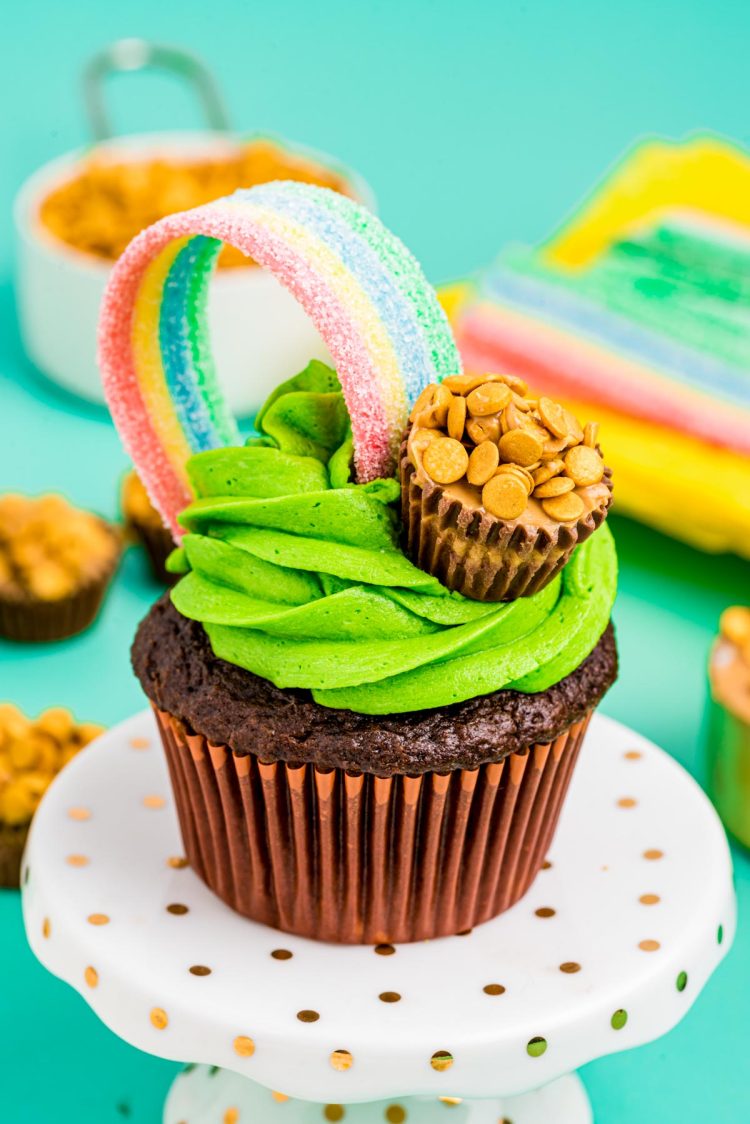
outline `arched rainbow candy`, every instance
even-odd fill
[[[391,473],[409,405],[426,385],[460,370],[460,361],[451,330],[434,293],[410,252],[367,209],[328,189],[281,181],[240,191],[227,198],[162,220],[136,237],[114,267],[102,305],[99,330],[99,360],[108,403],[121,436],[152,499],[176,537],[181,534],[176,517],[191,498],[184,464],[192,453],[240,441],[237,427],[227,408],[213,370],[206,323],[207,287],[222,241],[235,246],[269,269],[302,305],[321,334],[333,358],[352,422],[357,480],[362,482]]]

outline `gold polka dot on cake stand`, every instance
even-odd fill
[[[651,952],[658,951],[661,946],[659,941],[652,939],[645,939],[640,941],[638,946],[642,951]]]
[[[438,1098],[439,1102],[448,1107],[457,1107],[463,1103],[462,1098],[442,1096]]]
[[[92,989],[97,987],[99,982],[99,978],[97,970],[91,966],[85,968],[84,977],[86,984]]]
[[[247,1036],[241,1035],[235,1038],[233,1042],[233,1048],[237,1056],[246,1058],[254,1056],[255,1051],[255,1044],[253,1039]]]
[[[77,868],[81,868],[86,866],[91,862],[88,856],[81,854],[71,854],[66,857],[66,863],[72,867]]]
[[[499,996],[504,994],[506,990],[504,986],[498,983],[492,983],[485,985],[483,989],[484,993],[490,996]]]
[[[152,1025],[158,1030],[164,1030],[167,1028],[169,1021],[168,1016],[165,1010],[159,1007],[155,1007],[151,1009],[149,1017]]]
[[[565,974],[576,974],[581,970],[581,966],[578,962],[567,961],[569,962],[564,962],[559,965],[559,970]]]
[[[136,750],[144,750],[149,748],[151,744],[150,738],[139,736],[135,736],[131,738],[129,743],[131,747]]]
[[[279,1103],[285,1103],[289,1101],[289,1096],[280,1092],[276,1091],[272,1091],[271,1095],[274,1102]]]
[[[552,917],[556,915],[556,910],[550,907],[541,907],[535,910],[535,915],[542,919],[547,919]]]
[[[542,864],[542,868],[541,869],[546,871],[552,868],[553,864],[550,860],[545,860]]]
[[[233,1106],[228,1108],[227,1108],[223,1115],[222,1124],[238,1124],[240,1117],[239,1109]]]
[[[166,805],[166,801],[164,797],[156,794],[149,794],[144,797],[142,802],[144,807],[148,809],[157,810],[163,809]]]
[[[41,929],[43,938],[45,939],[49,939],[51,934],[51,924],[50,919],[45,917],[43,920]]]
[[[167,866],[173,869],[179,870],[187,868],[189,864],[187,858],[180,856],[172,856],[167,859]]]
[[[110,924],[110,917],[103,913],[91,913],[87,919],[89,924],[96,926],[104,926]]]
[[[343,1120],[346,1113],[344,1106],[337,1104],[327,1104],[323,1110],[323,1116],[325,1120],[335,1122]]]
[[[336,1049],[331,1054],[329,1058],[329,1062],[332,1068],[339,1072],[346,1072],[354,1065],[354,1059],[350,1051],[343,1049]]]
[[[449,1051],[443,1050],[438,1050],[432,1056],[430,1060],[430,1064],[433,1069],[438,1072],[444,1072],[450,1069],[454,1063],[453,1055]]]
[[[284,949],[274,949],[270,954],[272,958],[278,961],[286,961],[293,958],[293,954],[290,950]]]
[[[407,1119],[407,1115],[406,1110],[400,1105],[394,1104],[387,1107],[385,1111],[384,1118],[388,1124],[403,1124]]]
[[[400,993],[393,991],[384,991],[379,994],[380,1001],[387,1004],[392,1004],[400,1002],[402,998]]]
[[[661,899],[659,895],[654,893],[644,893],[638,899],[641,904],[649,906],[655,905],[660,903]]]
[[[633,761],[640,760],[643,755],[641,751],[637,750],[627,750],[623,755],[625,759],[629,761]]]
[[[313,1010],[307,1009],[302,1009],[297,1014],[297,1019],[304,1023],[313,1023],[318,1021],[320,1017],[319,1013]]]
[[[190,974],[197,977],[205,977],[212,974],[212,970],[210,967],[203,965],[192,965],[189,969]]]
[[[655,848],[651,848],[643,851],[643,858],[649,861],[658,861],[664,857],[664,853],[662,850]]]
[[[396,953],[396,949],[392,944],[386,943],[380,943],[374,947],[374,951],[377,955],[386,956],[394,955]]]
[[[617,806],[622,809],[631,809],[637,806],[637,800],[632,797],[622,797],[617,800]]]
[[[166,911],[172,915],[179,916],[183,916],[189,912],[189,907],[181,903],[171,903],[166,906]]]
[[[83,822],[89,820],[92,814],[88,808],[80,806],[75,806],[68,809],[68,818],[77,822]]]

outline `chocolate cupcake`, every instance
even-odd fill
[[[608,617],[614,592],[614,553],[606,529],[581,548],[562,576],[537,595],[508,604],[482,604],[463,598],[409,562],[398,545],[399,485],[392,479],[356,486],[349,482],[346,427],[334,374],[318,368],[318,393],[306,392],[310,419],[328,413],[330,446],[314,457],[292,454],[300,439],[279,418],[304,423],[295,379],[279,390],[258,423],[265,435],[283,434],[278,443],[198,453],[187,464],[196,499],[183,513],[182,579],[140,625],[133,649],[133,667],[155,711],[166,752],[187,855],[196,872],[233,908],[253,919],[310,937],[341,942],[411,941],[462,931],[505,910],[524,894],[544,860],[590,715],[616,675],[616,650]]]
[[[606,525],[560,556],[535,593],[511,601],[475,600],[449,589],[424,558],[416,566],[403,550],[398,454],[411,401],[433,383],[429,405],[471,401],[447,388],[461,363],[444,313],[412,255],[372,215],[339,195],[302,185],[275,183],[163,221],[141,235],[114,268],[102,313],[99,349],[108,399],[139,474],[181,544],[169,566],[183,576],[140,625],[133,649],[133,667],[157,715],[188,859],[221,900],[249,918],[309,937],[347,943],[410,941],[459,932],[499,914],[524,894],[543,862],[591,713],[616,675],[616,652],[609,619],[617,585],[614,546]],[[221,238],[228,238],[275,274],[310,313],[335,362],[336,371],[316,362],[275,390],[255,420],[258,435],[243,446],[217,389],[204,326],[207,270]],[[527,474],[529,441],[543,449],[560,416],[542,401],[527,408],[540,414],[514,436],[512,491],[540,486]],[[555,524],[585,522],[572,462],[559,471]],[[574,435],[590,471],[600,468],[594,433]],[[590,512],[606,510],[610,487],[599,478],[600,495]],[[446,436],[468,460],[462,440]]]
[[[127,537],[141,546],[145,551],[154,579],[165,585],[174,584],[175,576],[166,569],[166,562],[175,545],[170,531],[165,527],[161,517],[150,502],[147,492],[136,472],[132,470],[123,477],[121,492],[121,506]]]
[[[0,497],[0,636],[16,641],[37,642],[63,639],[83,631],[95,619],[120,557],[121,541],[118,531],[100,517],[72,506],[61,496],[52,494],[38,497],[7,494]]]
[[[612,498],[611,476],[598,449],[598,426],[589,422],[584,429],[568,410],[548,398],[529,398],[527,384],[515,375],[489,374],[473,376],[456,375],[426,389],[414,406],[401,450],[400,471],[403,493],[403,519],[407,551],[418,566],[437,576],[446,587],[483,602],[509,600],[539,592],[563,568],[576,546],[585,541],[604,521]]]
[[[709,784],[712,797],[728,830],[746,846],[750,847],[750,607],[732,606],[722,614],[718,638],[712,648],[709,664],[710,699],[709,722]]]

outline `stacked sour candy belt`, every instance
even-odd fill
[[[551,240],[537,250],[511,247],[465,292],[455,315],[459,345],[467,370],[504,370],[519,374],[543,392],[563,399],[576,413],[595,417],[607,428],[607,456],[617,478],[617,508],[701,548],[750,555],[750,155],[718,138],[699,137],[680,143],[646,142],[631,151]]]

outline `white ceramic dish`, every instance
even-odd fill
[[[94,402],[104,402],[96,361],[96,328],[100,301],[112,266],[68,246],[44,229],[39,217],[40,203],[58,184],[73,176],[89,149],[69,153],[43,166],[24,183],[15,199],[14,216],[17,238],[17,298],[22,338],[27,355],[40,371],[66,390]],[[242,416],[252,415],[279,381],[296,373],[312,358],[328,359],[326,347],[305,313],[274,277],[258,267],[220,271],[213,279],[209,301],[209,325],[216,364],[225,392],[235,413]],[[211,130],[188,132],[170,132],[113,138],[97,146],[97,152],[103,159],[137,161],[163,155],[192,159],[232,152],[239,138]],[[374,198],[368,185],[354,172],[322,154],[283,141],[284,148],[342,174],[358,199],[374,210]]]

